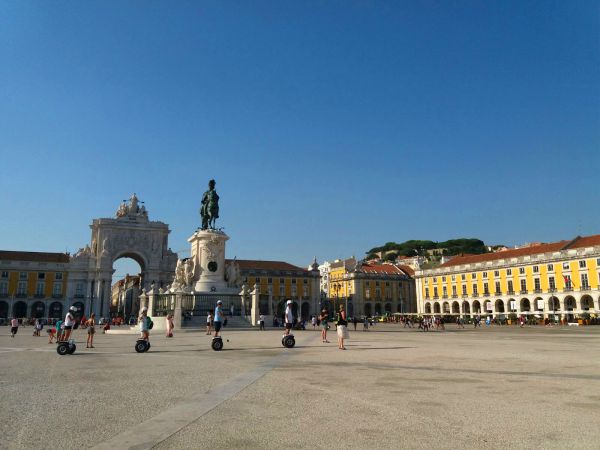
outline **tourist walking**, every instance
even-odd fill
[[[211,335],[212,333],[213,317],[211,312],[209,311],[207,316],[206,323],[206,333],[207,335]]]
[[[265,331],[265,316],[262,314],[260,314],[259,319],[259,331]]]
[[[328,343],[327,336],[327,331],[329,327],[328,324],[328,313],[327,309],[323,309],[320,316],[321,326],[322,342],[324,343]]]
[[[43,325],[40,319],[38,318],[35,319],[34,327],[34,331],[33,336],[41,337],[41,331],[43,327]]]
[[[344,339],[349,339],[349,333],[347,327],[348,324],[346,318],[346,313],[344,310],[344,306],[340,305],[336,323],[337,327],[338,347],[341,350],[346,350],[344,343]]]
[[[174,323],[173,322],[173,315],[169,313],[166,317],[166,337],[168,338],[172,338],[173,336]]]
[[[18,331],[19,323],[18,319],[14,318],[12,318],[11,321],[11,337],[14,338]]]
[[[368,331],[369,326],[369,322],[367,317],[365,316],[364,320],[363,321],[363,332],[366,331]]]
[[[357,327],[358,320],[356,316],[355,315],[353,319],[354,331],[356,331]]]
[[[313,327],[313,330],[316,330],[317,323],[317,319],[315,315],[313,315],[311,319],[311,323]]]
[[[96,326],[95,317],[95,313],[91,313],[90,318],[86,321],[87,331],[87,337],[86,348],[94,348],[93,341],[95,333],[95,324]]]

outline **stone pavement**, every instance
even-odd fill
[[[31,337],[31,327],[20,328],[18,336],[11,340],[8,327],[0,327],[0,448],[20,449],[97,447],[114,449],[261,448],[534,448],[555,449],[600,447],[600,327],[571,328],[503,327],[458,330],[451,325],[446,332],[423,333],[392,324],[378,324],[371,332],[352,331],[347,351],[337,351],[334,331],[330,330],[330,344],[321,344],[318,331],[296,332],[297,346],[293,350],[281,347],[281,331],[225,330],[225,348],[221,353],[210,350],[210,337],[202,333],[180,333],[170,340],[155,332],[150,352],[136,355],[133,348],[135,336],[96,334],[95,349],[85,349],[85,331],[77,331],[78,350],[74,355],[60,357],[45,336]]]

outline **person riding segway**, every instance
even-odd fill
[[[294,336],[291,332],[294,322],[294,318],[292,308],[292,301],[288,300],[286,303],[286,308],[284,317],[285,325],[285,333],[282,339],[282,345],[287,348],[291,348],[295,346],[295,340]]]
[[[211,346],[213,350],[218,351],[222,350],[223,346],[222,338],[220,335],[220,331],[225,321],[225,319],[222,307],[222,301],[218,300],[215,307],[213,323],[215,332],[212,341]]]
[[[140,315],[138,321],[140,326],[140,330],[141,336],[136,342],[135,347],[136,352],[141,353],[148,351],[150,347],[149,334],[149,330],[153,328],[153,323],[151,319],[147,314],[148,309],[147,307],[143,307],[140,312]]]
[[[70,339],[71,334],[73,329],[77,329],[78,323],[75,319],[74,315],[77,309],[73,306],[70,306],[65,318],[63,325],[64,331],[59,339],[57,339],[57,353],[60,355],[73,354],[76,349],[76,345],[74,339]]]

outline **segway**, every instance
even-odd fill
[[[57,344],[57,353],[62,356],[66,355],[67,354],[73,354],[76,350],[76,345],[74,339],[70,339],[67,341],[59,341]]]
[[[212,341],[211,346],[214,351],[221,351],[223,348],[223,342],[221,336],[216,336],[218,337],[213,337]]]
[[[139,353],[143,353],[148,351],[151,347],[150,342],[144,339],[138,339],[136,342],[135,347],[135,351]]]
[[[290,335],[284,335],[282,338],[282,345],[287,348],[293,348],[295,345],[295,339],[293,334],[288,334]]]

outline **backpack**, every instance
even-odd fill
[[[148,325],[148,330],[151,330],[153,327],[153,322],[149,316],[147,317]]]

